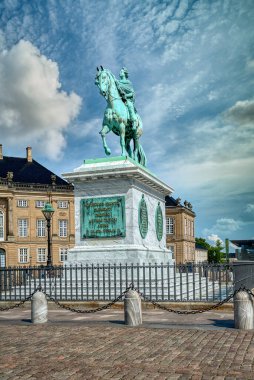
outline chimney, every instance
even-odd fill
[[[26,157],[28,162],[32,162],[32,148],[31,147],[27,147],[26,150]]]
[[[0,160],[4,159],[3,158],[2,149],[2,144],[0,144]]]

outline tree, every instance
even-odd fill
[[[215,246],[210,246],[208,250],[208,261],[211,263],[222,263],[224,258],[224,254],[222,251],[224,248],[220,240],[217,240]]]
[[[210,244],[207,242],[205,238],[204,238],[198,237],[200,238],[195,238],[195,240],[196,244],[200,245],[202,248],[203,246],[203,248],[208,250],[210,248]]]

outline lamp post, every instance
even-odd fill
[[[43,209],[42,208],[42,212],[47,222],[48,238],[48,248],[47,263],[47,267],[51,267],[52,266],[51,247],[51,240],[50,233],[51,221],[53,214],[55,210],[54,209],[50,203],[46,203]]]

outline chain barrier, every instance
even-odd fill
[[[4,307],[0,307],[0,311],[7,311],[11,310],[15,308],[17,308],[24,304],[26,302],[30,300],[36,292],[41,290],[41,288],[36,288],[33,293],[32,293],[24,299],[20,301],[20,302],[10,306]]]
[[[150,299],[142,293],[139,289],[134,287],[134,284],[129,284],[131,285],[116,298],[112,301],[107,304],[97,308],[93,309],[86,310],[76,309],[64,304],[62,304],[43,290],[41,287],[36,288],[33,293],[32,293],[23,300],[18,303],[4,308],[0,306],[0,311],[7,311],[21,306],[26,302],[30,300],[37,291],[41,291],[49,300],[53,302],[59,307],[67,310],[73,312],[85,314],[93,313],[108,309],[109,308],[122,299],[125,294],[130,290],[134,290],[143,298],[145,302],[148,302],[152,304],[156,307],[165,311],[171,312],[176,314],[183,315],[203,313],[217,308],[228,302],[231,299],[240,291],[245,291],[254,298],[254,293],[249,289],[247,289],[243,286],[236,290],[223,300],[214,305],[212,305],[207,308],[196,310],[187,311],[189,310],[182,310],[184,311],[172,309],[162,305],[155,301]]]
[[[162,305],[155,301],[151,300],[147,297],[141,292],[137,288],[133,288],[145,301],[151,303],[156,307],[165,311],[166,311],[181,315],[195,314],[202,313],[215,309],[221,306],[227,302],[234,297],[237,293],[241,291],[245,291],[249,294],[254,298],[254,294],[250,290],[245,288],[246,287],[240,287],[240,288],[236,290],[226,298],[223,300],[214,305],[212,305],[207,308],[196,310],[190,310],[192,311],[184,310],[184,311],[172,309]]]
[[[133,288],[133,285],[130,285],[130,286],[116,298],[112,301],[107,304],[97,308],[93,309],[85,310],[77,309],[73,308],[61,303],[46,293],[45,291],[41,290],[48,298],[49,300],[53,302],[59,307],[69,311],[79,313],[86,314],[98,312],[109,308],[122,299],[125,294],[131,289]]]

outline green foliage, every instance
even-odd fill
[[[195,242],[201,246],[205,249],[207,249],[207,251],[210,247],[209,243],[205,240],[207,239],[201,238],[195,238]]]
[[[224,260],[224,253],[221,251],[225,248],[222,245],[220,240],[217,240],[215,246],[210,245],[204,238],[196,238],[195,240],[197,244],[208,250],[208,262],[211,263],[222,263]]]
[[[221,251],[225,248],[222,245],[220,240],[217,240],[215,246],[210,246],[210,248],[208,250],[208,261],[211,263],[222,263],[224,260],[224,253]]]

